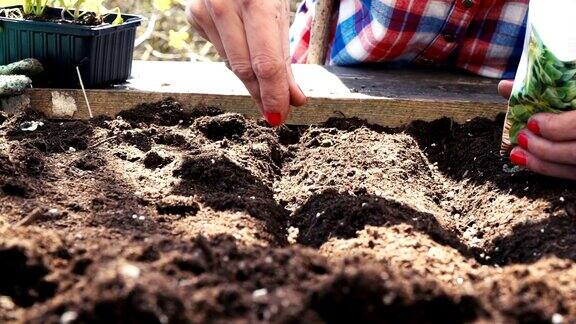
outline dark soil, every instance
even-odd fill
[[[47,120],[33,111],[6,118],[0,127],[0,322],[55,323],[201,323],[205,322],[358,323],[576,322],[576,192],[571,183],[523,172],[510,173],[505,159],[499,156],[502,120],[474,120],[460,126],[444,119],[431,123],[417,122],[404,129],[388,129],[349,119],[334,119],[320,126],[272,129],[257,121],[211,109],[189,110],[169,100],[128,110],[114,119],[100,118],[89,122]]]

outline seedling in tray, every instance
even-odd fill
[[[74,22],[81,22],[83,17],[90,17],[94,20],[88,20],[88,22],[92,21],[97,24],[101,24],[106,16],[111,14],[115,14],[115,18],[111,25],[119,25],[124,22],[119,7],[117,7],[111,10],[106,9],[103,5],[104,0],[58,0],[59,5],[65,9],[62,12],[62,19],[66,21],[66,12],[72,17]]]
[[[25,0],[23,6],[23,11],[24,15],[29,16],[33,15],[34,16],[42,16],[44,13],[45,9],[47,6],[49,1],[38,0],[34,1],[30,0]]]
[[[105,19],[110,15],[114,15],[115,18],[110,25],[121,25],[124,21],[119,7],[109,10],[103,6],[104,0],[25,0],[21,8],[7,8],[0,10],[0,15],[10,18],[16,19],[45,20],[56,22],[65,22],[85,25],[96,26],[106,24]],[[51,5],[58,5],[62,7],[60,17],[51,17],[46,14],[46,10]]]

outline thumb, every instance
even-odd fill
[[[514,81],[510,80],[503,80],[499,83],[498,87],[498,91],[500,95],[507,99],[509,99],[511,95],[514,83]]]

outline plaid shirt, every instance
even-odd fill
[[[352,65],[362,63],[386,62],[392,65],[436,65],[460,68],[486,77],[510,79],[514,77],[523,48],[529,0],[340,0],[339,7],[335,10],[330,48],[327,63],[335,65]],[[291,53],[294,63],[306,63],[310,34],[316,0],[304,0],[300,6],[290,31]]]

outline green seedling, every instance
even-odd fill
[[[42,16],[50,1],[51,0],[24,0],[23,5],[23,11],[24,15],[28,16],[32,15],[38,17]]]
[[[110,10],[103,6],[104,0],[58,0],[59,5],[63,7],[64,9],[62,14],[68,13],[74,21],[79,21],[86,13],[92,12],[96,14],[96,16],[102,20],[107,16],[113,14],[117,16],[112,23],[112,25],[121,25],[124,21],[121,14],[120,8],[118,7]]]
[[[76,21],[80,19],[86,12],[85,12],[81,10],[81,6],[84,4],[85,0],[69,1],[63,0],[59,0],[59,4],[64,8],[62,15],[64,16],[65,13],[67,13]]]

